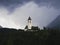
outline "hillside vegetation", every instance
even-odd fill
[[[15,29],[3,28],[1,28],[0,31],[0,45],[60,45],[60,30],[59,30],[45,29],[45,28],[39,31],[32,31],[34,32],[30,31],[24,31],[20,29],[19,30]]]

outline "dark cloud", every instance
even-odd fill
[[[12,11],[10,10],[15,10],[13,9],[19,6],[19,5],[23,5],[25,1],[25,3],[32,1],[33,1],[40,6],[44,6],[42,5],[49,6],[53,6],[55,8],[59,9],[60,7],[60,0],[0,0],[0,6],[4,6],[5,7],[9,10]]]
[[[36,3],[40,5],[43,5],[49,6],[59,9],[60,7],[60,0],[35,0]],[[42,3],[43,4],[41,4],[41,3]]]
[[[6,8],[7,9],[11,12],[12,11],[17,7],[20,5],[20,6],[23,5],[24,2],[29,2],[31,0],[0,0],[0,8],[1,6]]]

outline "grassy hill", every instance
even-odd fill
[[[0,45],[60,45],[60,30],[56,30],[48,29],[43,29],[39,31],[32,31],[34,32],[30,31],[24,31],[20,29],[19,30],[15,29],[3,28],[1,28],[0,31]]]

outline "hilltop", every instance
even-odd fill
[[[15,29],[5,28],[0,28],[0,45],[58,45],[59,44],[60,45],[60,30],[52,30],[44,28],[44,29],[37,31],[24,31],[21,29],[17,29],[19,30]]]
[[[56,17],[57,18],[53,20],[47,27],[52,29],[56,29],[60,30],[60,15]]]

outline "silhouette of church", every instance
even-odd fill
[[[41,29],[37,26],[32,26],[32,20],[30,16],[29,15],[28,22],[28,23],[25,28],[27,31],[37,31]]]

